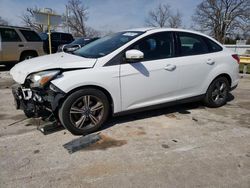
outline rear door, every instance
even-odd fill
[[[20,54],[24,45],[20,37],[16,31],[14,29],[10,28],[0,28],[1,35],[2,41],[2,60],[5,61],[19,61],[20,57]]]
[[[202,87],[211,70],[213,69],[216,63],[216,59],[214,55],[209,51],[209,47],[206,42],[204,37],[199,35],[185,32],[177,32],[177,38],[179,50],[179,57],[175,60],[178,65],[180,76],[180,99],[190,97],[196,96],[202,94]]]
[[[24,37],[26,41],[24,45],[24,49],[27,50],[33,50],[37,52],[39,56],[40,55],[43,55],[44,53],[43,47],[43,43],[41,39],[38,34],[34,31],[30,30],[25,30],[21,29],[19,30],[20,32]]]
[[[51,33],[51,39],[52,53],[56,53],[58,49],[58,47],[61,43],[61,34],[59,33]]]

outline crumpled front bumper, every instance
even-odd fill
[[[12,86],[12,91],[16,108],[17,109],[22,109],[26,115],[26,116],[31,117],[40,117],[45,118],[49,116],[53,113],[54,114],[57,112],[60,101],[60,100],[64,98],[65,94],[61,91],[55,87],[53,88],[54,90],[47,88],[46,90],[40,89],[34,89],[21,87],[23,86],[19,84],[16,84]]]

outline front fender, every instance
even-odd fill
[[[86,86],[95,86],[100,87],[106,90],[110,95],[113,101],[114,109],[114,113],[121,111],[120,85],[119,70],[119,66],[108,66],[110,67],[105,67],[86,69],[76,70],[63,72],[58,78],[52,81],[51,82],[57,87],[61,90],[66,93],[68,93],[77,88],[83,87]]]

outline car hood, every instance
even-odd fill
[[[10,73],[14,80],[19,83],[22,84],[24,83],[27,76],[31,73],[47,70],[54,69],[63,69],[92,68],[95,64],[97,59],[93,59],[85,58],[71,54],[70,54],[62,52],[60,53],[53,54],[49,55],[46,55],[31,59],[23,61],[15,65],[10,71]]]

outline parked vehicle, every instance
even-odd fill
[[[86,38],[79,38],[75,40],[69,44],[61,45],[58,47],[58,51],[56,52],[63,52],[61,51],[68,52],[72,52],[92,42],[100,38],[90,38],[92,39]]]
[[[97,40],[72,53],[59,53],[24,61],[12,68],[10,73],[18,84],[12,89],[18,108],[22,108],[28,117],[39,117],[46,118],[53,117],[72,133],[78,135],[90,133],[100,128],[110,115],[115,115],[151,108],[182,102],[187,102],[199,100],[203,100],[208,107],[219,107],[226,104],[229,92],[237,86],[239,79],[239,57],[211,38],[198,32],[176,29],[134,29],[113,34]]]
[[[51,43],[52,53],[56,53],[58,48],[58,46],[65,44],[68,44],[75,40],[74,39],[73,36],[69,33],[56,32],[52,32],[51,35]],[[44,42],[44,51],[49,54],[49,45],[48,34],[46,33],[41,33],[39,34],[42,39]]]
[[[23,60],[28,59],[39,56],[44,55],[43,47],[43,43],[41,39],[38,34],[34,31],[28,28],[11,26],[6,26],[0,25],[0,64],[3,64],[7,66],[12,66],[16,63]]]

